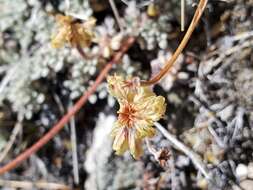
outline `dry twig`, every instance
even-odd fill
[[[122,24],[119,13],[115,4],[114,0],[109,0],[110,5],[112,9],[114,15],[119,27],[121,32],[123,31],[123,27]]]
[[[185,27],[185,0],[181,0],[181,31],[184,31]]]
[[[206,169],[205,165],[202,162],[198,155],[189,149],[188,147],[178,140],[163,127],[158,123],[156,121],[155,125],[160,132],[171,142],[174,147],[178,149],[184,153],[191,159],[194,164],[203,175],[208,179],[210,179],[209,174],[207,173],[209,173]]]
[[[18,122],[16,123],[11,135],[9,140],[5,147],[4,146],[4,150],[0,153],[0,163],[4,160],[6,156],[12,147],[15,141],[17,136],[21,130],[22,128],[22,124],[23,118],[21,115],[18,119]]]
[[[70,125],[71,139],[72,155],[73,170],[74,180],[75,184],[79,184],[79,178],[78,161],[77,151],[76,136],[76,131],[75,120],[74,115],[70,120]]]
[[[36,188],[37,189],[57,190],[70,190],[71,188],[65,185],[56,183],[52,183],[40,181],[36,182],[24,181],[6,180],[0,179],[0,186],[5,187],[13,188],[18,189],[20,188],[25,189],[27,190]]]

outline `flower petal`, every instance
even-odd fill
[[[131,87],[131,82],[133,81],[127,81],[121,76],[116,74],[112,76],[108,76],[107,79],[108,85],[108,89],[109,93],[120,101],[123,100],[130,102],[132,102],[136,94],[137,93],[136,88],[133,84]]]
[[[139,139],[140,138],[149,137],[149,138],[154,136],[156,132],[155,128],[151,127],[153,126],[153,122],[149,122],[145,120],[139,120],[135,122],[135,127],[137,131],[137,135]]]
[[[108,90],[111,95],[118,99],[119,97],[120,99],[125,97],[124,91],[122,91],[122,87],[124,83],[122,82],[124,81],[122,76],[116,75],[112,75],[114,76],[108,76],[107,78],[108,86]]]
[[[115,137],[113,144],[113,150],[117,151],[116,152],[116,154],[120,155],[124,153],[128,148],[128,144],[127,133],[128,133],[126,129],[127,128],[121,127],[123,128],[120,128]]]
[[[133,129],[129,131],[128,136],[129,146],[130,152],[135,159],[139,159],[142,154],[143,154],[142,143],[141,139],[139,138],[137,138],[136,133],[134,129]]]
[[[144,98],[143,99],[136,102],[136,106],[139,111],[138,112],[138,117],[139,117],[147,121],[151,121],[154,122],[159,120],[164,114],[166,110],[166,107],[165,98],[161,96],[152,96]]]
[[[52,36],[51,44],[53,48],[58,48],[63,47],[66,42],[68,42],[68,36],[70,32],[71,32],[69,27],[65,27],[61,28],[57,34]]]

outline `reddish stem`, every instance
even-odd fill
[[[0,168],[0,175],[1,175],[16,167],[17,166],[30,156],[37,151],[42,147],[49,141],[62,129],[63,129],[64,125],[68,123],[72,116],[76,114],[87,101],[90,95],[92,95],[96,90],[96,89],[106,76],[114,64],[118,63],[124,54],[131,46],[134,42],[134,38],[133,37],[129,37],[124,44],[120,51],[116,53],[112,60],[108,63],[100,73],[96,79],[94,83],[86,93],[85,91],[83,95],[75,104],[59,121],[59,122],[54,125],[45,135],[29,148],[19,155],[13,160],[11,161],[7,164]]]
[[[195,12],[194,16],[188,29],[185,35],[180,44],[172,56],[166,63],[164,67],[161,71],[148,81],[141,81],[141,85],[146,86],[152,85],[160,81],[161,78],[164,77],[174,64],[179,56],[180,54],[186,46],[192,34],[198,23],[207,4],[208,0],[200,0],[197,8]]]

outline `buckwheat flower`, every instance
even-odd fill
[[[55,16],[57,22],[59,26],[58,32],[52,36],[52,42],[51,40],[52,47],[57,48],[63,47],[65,43],[69,43],[72,47],[78,47],[76,46],[84,47],[88,47],[91,43],[94,37],[93,29],[95,25],[96,20],[95,19],[91,19],[87,21],[83,22],[80,21],[71,16],[66,16],[58,14]]]
[[[153,127],[154,122],[158,121],[164,114],[166,109],[165,98],[161,96],[157,96],[153,93],[149,87],[141,87],[138,78],[129,78],[125,80],[122,76],[115,75],[107,77],[108,85],[108,89],[109,93],[117,99],[119,103],[120,107],[118,114],[118,119],[115,124],[111,133],[112,137],[114,137],[113,148],[116,152],[116,154],[122,154],[129,149],[133,157],[137,160],[142,154],[142,139],[146,137],[153,137],[155,134],[155,130]]]

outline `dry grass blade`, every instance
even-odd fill
[[[185,0],[181,0],[181,31],[184,31],[185,25]]]
[[[70,125],[71,139],[72,155],[73,170],[74,180],[75,184],[79,184],[79,178],[78,161],[77,146],[76,131],[75,120],[74,115],[70,120]]]
[[[17,136],[21,130],[22,128],[22,124],[23,118],[20,118],[18,122],[15,125],[13,131],[12,129],[12,133],[8,142],[1,153],[0,154],[0,163],[4,160],[6,156],[11,149],[15,141]]]
[[[0,179],[0,186],[7,188],[8,186],[8,188],[21,189],[19,188],[25,189],[27,190],[36,188],[37,189],[57,190],[70,190],[71,188],[65,185],[56,183],[52,183],[40,181],[36,182],[24,181],[6,180]]]
[[[120,29],[120,31],[123,31],[123,28],[119,13],[115,4],[114,0],[109,0],[110,5],[112,9],[114,15]]]

